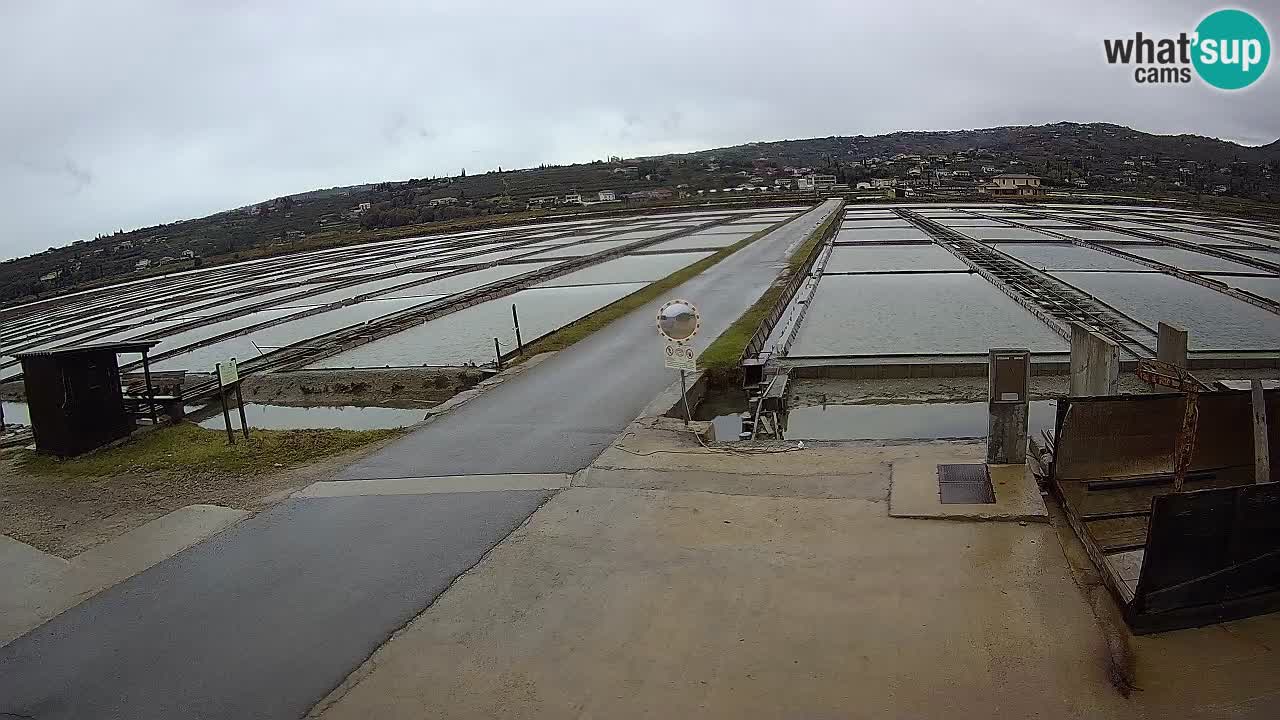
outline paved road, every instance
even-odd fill
[[[555,358],[450,412],[445,421],[432,423],[346,469],[337,478],[343,480],[499,473],[575,472],[587,466],[642,409],[675,378],[674,371],[664,369],[660,356],[661,344],[653,320],[664,298],[623,317]],[[686,282],[671,294],[692,301],[700,310],[703,325],[696,346],[702,349],[766,291],[793,248],[836,207],[838,201],[829,201]]]
[[[337,685],[392,633],[414,617],[455,579],[529,516],[550,493],[543,491],[496,492],[290,500],[110,589],[0,649],[0,718],[228,719],[297,718]]]
[[[534,511],[550,493],[526,490],[400,496],[293,499],[102,593],[0,649],[0,717],[57,718],[297,718],[307,711],[375,649]],[[572,349],[503,384],[344,473],[343,479],[518,472],[572,472],[586,466],[673,377],[662,367],[652,319],[657,302],[613,324]],[[705,339],[719,333],[767,288],[791,249],[834,207],[812,212],[760,240],[675,291],[702,307]]]

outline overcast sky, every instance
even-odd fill
[[[760,140],[1072,121],[1107,121],[1161,133],[1191,132],[1257,145],[1280,137],[1280,80],[1274,67],[1248,91],[1226,94],[1200,84],[1138,87],[1129,70],[1104,63],[1102,38],[1189,31],[1217,3],[1037,2],[904,2],[704,0],[625,2],[398,2],[313,0],[307,2],[16,0],[0,3],[0,258],[17,256],[104,232],[199,216],[285,194],[330,186],[506,168],[693,150]],[[1275,38],[1280,12],[1242,4],[1263,19]]]

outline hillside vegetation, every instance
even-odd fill
[[[1159,195],[1212,201],[1212,206],[1238,212],[1255,212],[1280,198],[1280,141],[1256,148],[1194,135],[1153,135],[1117,125],[1060,123],[1051,125],[934,132],[903,132],[874,136],[846,136],[754,143],[691,153],[632,159],[612,158],[585,164],[467,174],[317,190],[279,198],[201,218],[109,234],[0,264],[0,303],[10,304],[141,273],[167,272],[252,257],[361,241],[384,236],[429,232],[526,218],[529,198],[577,192],[590,201],[601,190],[613,190],[627,201],[599,206],[603,209],[654,204],[645,194],[665,188],[678,195],[768,186],[810,172],[829,174],[850,185],[875,178],[944,177],[942,184],[962,191],[1001,171],[1039,174],[1048,185],[1100,192]]]

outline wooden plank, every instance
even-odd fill
[[[1271,482],[1270,462],[1270,455],[1268,443],[1268,432],[1264,392],[1262,381],[1256,379],[1252,381],[1251,396],[1254,443],[1255,475],[1255,483],[1262,483]]]
[[[1068,521],[1094,565],[1099,571],[1104,583],[1113,594],[1116,600],[1125,610],[1127,618],[1129,606],[1137,589],[1130,590],[1125,582],[1107,570],[1106,557],[1086,528],[1084,522],[1071,509],[1065,490],[1071,486],[1082,486],[1080,482],[1062,481],[1055,476],[1051,478],[1051,486],[1067,510],[1066,514]]]
[[[1114,576],[1121,593],[1125,598],[1127,603],[1132,601],[1140,575],[1143,558],[1145,550],[1140,549],[1106,555],[1106,570]]]
[[[1084,522],[1086,529],[1105,553],[1110,553],[1117,550],[1126,550],[1142,546],[1146,543],[1148,519],[1146,516],[1097,520]]]
[[[1092,520],[1125,515],[1144,514],[1149,513],[1152,498],[1170,492],[1172,487],[1172,478],[1166,476],[1166,482],[1158,485],[1109,487],[1086,482],[1062,481],[1064,495],[1072,511],[1085,520]],[[1187,488],[1193,490],[1240,485],[1252,483],[1252,467],[1242,470],[1225,471],[1219,474],[1193,476],[1188,478]]]

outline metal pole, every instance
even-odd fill
[[[691,418],[689,408],[687,401],[686,374],[686,370],[680,369],[680,378],[682,398],[682,404],[684,408],[684,423],[687,427]]]
[[[494,337],[495,356],[496,360],[495,360],[497,369],[502,369],[502,361],[499,342],[498,338]]]
[[[215,373],[217,377],[218,387],[218,393],[229,444],[234,445],[235,441],[226,399],[225,387],[222,383],[222,376],[220,370],[221,363],[215,363]]]
[[[241,387],[242,382],[237,382],[235,385],[236,398],[243,436],[247,441],[249,438],[249,431],[247,425],[247,421],[243,401]]]
[[[154,396],[149,368],[148,352],[144,349],[142,352],[142,362],[144,373],[144,380],[146,384],[147,399],[149,404],[150,416],[153,426],[157,425],[158,421]]]
[[[523,347],[519,323],[516,304],[512,303],[512,311],[517,350],[523,356]]]
[[[1199,410],[1198,405],[1198,391],[1193,389],[1187,389],[1184,395],[1184,414],[1175,449],[1173,487],[1175,493],[1183,492],[1187,471],[1195,452],[1198,429]]]

